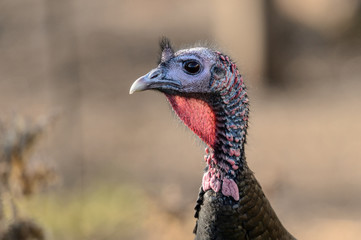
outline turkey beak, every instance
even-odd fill
[[[150,80],[148,76],[150,74],[147,74],[137,79],[132,85],[130,89],[129,94],[133,94],[134,92],[138,92],[142,91],[147,90],[147,88],[150,84],[149,85]]]
[[[161,70],[157,68],[158,69],[154,69],[147,74],[137,79],[132,85],[130,89],[129,94],[133,94],[134,92],[138,92],[147,90],[152,89],[156,89],[160,90],[165,89],[174,89],[172,90],[178,89],[181,85],[180,81],[168,79],[165,79],[163,74]]]

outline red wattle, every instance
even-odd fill
[[[183,122],[197,135],[209,146],[213,148],[215,143],[216,127],[215,114],[211,108],[206,102],[199,99],[183,97],[174,95],[166,95],[171,105],[176,113]]]

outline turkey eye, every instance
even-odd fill
[[[198,62],[194,61],[189,61],[184,63],[183,67],[186,72],[190,74],[195,74],[199,72],[200,70],[200,64]]]

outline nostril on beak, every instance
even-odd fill
[[[153,79],[159,76],[160,74],[160,72],[159,71],[155,71],[151,73],[150,74],[149,78],[152,79]]]
[[[157,73],[155,74],[150,77],[152,79],[157,77],[158,75],[159,77],[159,73]]]

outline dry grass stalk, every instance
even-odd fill
[[[31,220],[20,219],[15,199],[23,197],[30,196],[35,193],[37,189],[53,183],[56,178],[55,171],[44,165],[40,165],[30,171],[30,157],[38,141],[48,126],[56,119],[52,117],[35,122],[19,117],[15,117],[10,121],[0,121],[0,234],[0,239],[3,240],[44,239],[43,229]]]

